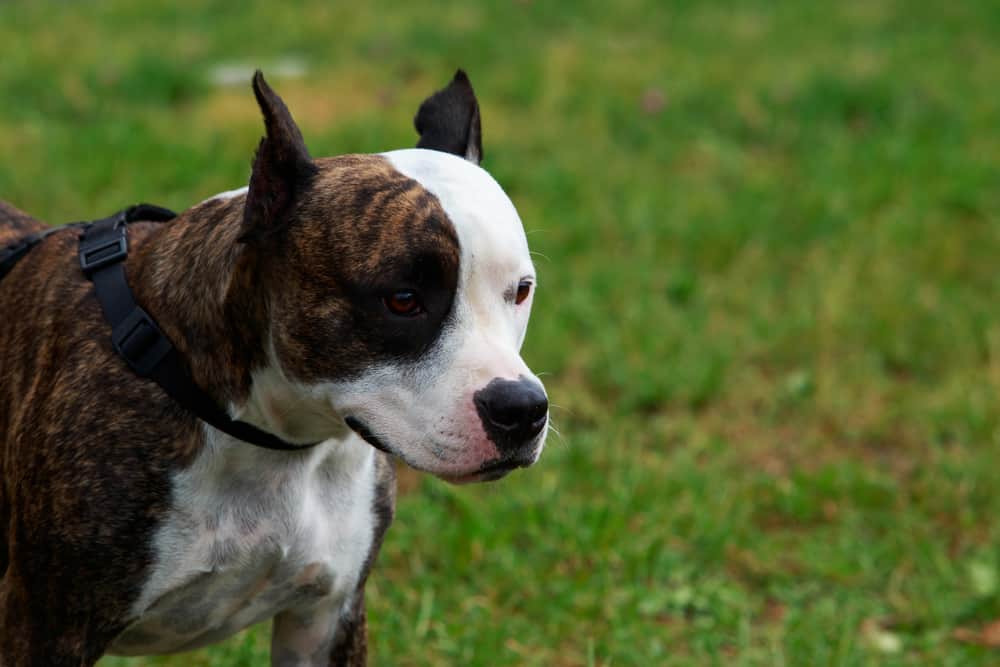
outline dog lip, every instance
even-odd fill
[[[359,435],[363,439],[377,449],[385,453],[389,454],[393,453],[369,428],[355,417],[351,416],[346,416],[345,422],[349,428]]]
[[[488,462],[471,473],[457,475],[439,474],[438,476],[452,483],[463,484],[474,482],[491,482],[501,479],[517,468],[530,466],[535,461],[531,458],[515,457],[516,458],[499,459]]]
[[[437,476],[444,480],[454,484],[466,484],[478,482],[490,482],[499,480],[508,475],[512,468],[494,468],[488,471],[478,470],[471,473],[459,475],[439,474]]]
[[[489,475],[493,473],[501,472],[505,474],[521,467],[528,467],[533,464],[534,459],[530,457],[515,457],[513,458],[499,459],[486,463],[477,470],[475,474],[480,475]]]

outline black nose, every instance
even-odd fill
[[[481,390],[474,394],[474,402],[487,435],[503,454],[528,443],[541,432],[547,422],[548,404],[547,398],[542,388],[537,382],[522,377],[515,381],[496,378]]]

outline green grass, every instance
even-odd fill
[[[453,488],[424,477],[404,496],[368,589],[373,665],[986,665],[1000,662],[999,651],[954,639],[958,627],[973,632],[1000,616],[1000,129],[1000,5],[992,1],[656,2],[393,3],[377,10],[361,3],[204,3],[154,0],[91,5],[39,2],[0,3],[0,196],[53,222],[98,216],[140,199],[180,208],[245,182],[260,123],[248,88],[213,85],[209,71],[224,62],[275,68],[292,58],[306,67],[302,77],[271,77],[300,121],[314,155],[384,150],[414,143],[410,120],[420,100],[461,65],[469,71],[482,103],[486,163],[519,207],[538,259],[541,285],[524,354],[534,369],[544,371],[561,437],[553,437],[539,465],[493,486]],[[104,660],[101,665],[266,665],[267,629],[256,629],[212,650],[166,659]]]

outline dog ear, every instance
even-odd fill
[[[436,92],[422,103],[414,119],[415,128],[420,135],[417,147],[447,152],[458,155],[476,164],[480,163],[483,157],[479,106],[471,84],[465,72],[459,68],[448,86]]]
[[[297,191],[316,171],[299,129],[283,101],[270,87],[265,80],[261,71],[257,69],[253,78],[253,90],[264,119],[266,134],[261,140],[254,159],[244,211],[243,230],[239,241],[246,242],[263,239],[280,229]]]

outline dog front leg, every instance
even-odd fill
[[[271,648],[271,667],[362,667],[367,664],[366,655],[366,628],[363,591],[359,591],[349,605],[327,605],[322,603],[308,608],[286,610],[274,618]]]

